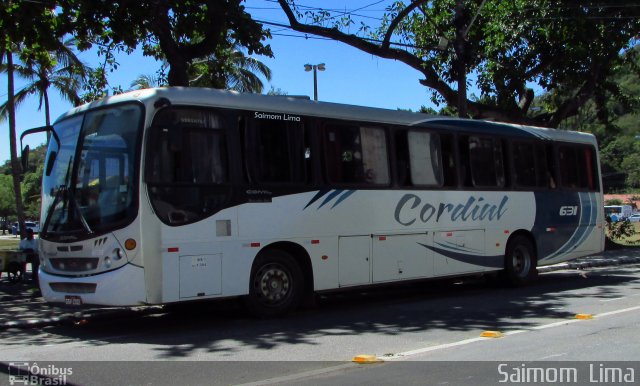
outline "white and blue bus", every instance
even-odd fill
[[[325,291],[420,279],[500,272],[506,281],[516,285],[534,280],[537,266],[553,264],[604,250],[604,212],[596,139],[590,134],[310,101],[297,98],[264,96],[197,88],[159,88],[126,93],[78,107],[61,116],[52,127],[31,130],[51,130],[53,134],[46,158],[42,195],[40,288],[47,301],[74,304],[128,305],[160,304],[201,299],[243,297],[254,312],[265,315],[281,314],[295,308],[305,296]]]

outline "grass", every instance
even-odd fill
[[[13,238],[13,237],[9,239],[0,239],[0,250],[14,250],[18,248],[19,243],[20,239],[17,237]]]

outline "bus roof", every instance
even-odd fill
[[[109,97],[77,107],[59,117],[58,121],[72,115],[95,108],[128,101],[140,101],[148,105],[156,102],[161,98],[165,98],[173,105],[186,105],[223,108],[261,112],[287,114],[314,117],[407,126],[434,127],[454,131],[475,132],[496,135],[504,135],[596,144],[593,134],[496,122],[430,115],[412,112],[315,101],[304,98],[288,96],[271,96],[205,88],[167,87],[133,91]]]

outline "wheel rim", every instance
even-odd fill
[[[291,293],[292,282],[290,273],[283,265],[271,263],[264,266],[259,269],[255,277],[254,286],[259,299],[266,305],[273,306],[281,304],[287,300]]]
[[[513,270],[516,275],[520,277],[526,277],[531,267],[531,255],[527,249],[521,246],[517,246],[513,251],[512,260],[512,264]]]

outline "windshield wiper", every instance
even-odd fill
[[[41,231],[44,237],[47,237],[49,233],[48,228],[49,230],[49,224],[55,208],[62,197],[63,193],[67,191],[67,187],[61,184],[57,189],[54,199],[47,212],[44,223],[42,227]]]
[[[75,209],[76,214],[77,214],[80,221],[80,222],[87,233],[87,234],[91,234],[94,233],[90,227],[78,205],[75,194],[74,189],[68,189],[68,191],[70,198],[71,204]]]
[[[76,214],[82,226],[87,233],[88,234],[93,234],[93,232],[81,211],[77,202],[74,189],[69,187],[69,180],[73,159],[74,158],[70,156],[65,177],[65,184],[59,186],[55,195],[52,205],[50,206],[46,216],[42,231],[45,238],[49,233],[48,229],[50,221],[57,205],[65,192],[68,196],[64,200],[62,211],[66,211],[66,207],[67,203],[73,206]]]
[[[57,205],[65,194],[69,196],[64,199],[64,205],[62,209],[63,213],[66,209],[67,202],[72,206],[78,218],[80,223],[84,229],[89,235],[94,233],[85,218],[77,203],[76,199],[75,194],[71,188],[70,190],[67,186],[61,185],[58,189],[54,198],[54,200],[47,213],[43,227],[43,236],[47,237],[49,233],[49,224],[53,214]]]

